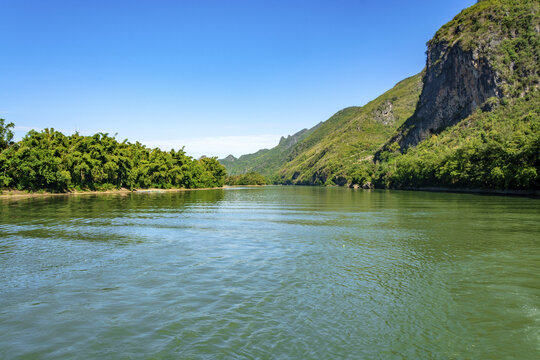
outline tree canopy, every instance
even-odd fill
[[[125,140],[121,143],[106,133],[98,133],[92,136],[83,136],[77,133],[68,136],[53,129],[46,129],[39,131],[32,130],[19,142],[13,142],[12,123],[6,125],[4,120],[0,120],[0,188],[10,188],[22,190],[44,190],[58,192],[73,190],[101,190],[119,188],[193,188],[220,187],[225,183],[226,169],[214,158],[194,159],[186,154],[183,149],[178,150],[164,151],[158,148],[150,149],[138,142],[132,143]]]

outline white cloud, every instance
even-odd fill
[[[183,146],[187,154],[196,158],[203,155],[210,156],[217,156],[221,158],[231,154],[237,157],[244,154],[252,153],[264,148],[272,148],[278,144],[281,135],[265,134],[267,135],[237,136],[227,136],[205,137],[186,139],[160,140],[150,141],[142,141],[140,142],[150,147],[158,147],[164,150],[179,149]]]

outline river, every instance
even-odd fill
[[[279,187],[239,188],[169,193],[67,196],[0,200],[0,359],[127,359],[451,359],[537,359],[540,353],[540,200],[527,198],[401,191],[367,191],[330,187]]]

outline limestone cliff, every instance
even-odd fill
[[[423,80],[423,88],[414,114],[399,128],[397,133],[385,146],[382,150],[392,149],[392,144],[397,143],[401,152],[448,127],[456,124],[473,113],[479,106],[488,109],[501,98],[516,98],[538,89],[538,1],[513,1],[485,0],[463,11],[450,22],[441,28],[428,44],[425,76]]]
[[[429,136],[457,123],[469,115],[491,97],[501,97],[501,92],[497,85],[497,75],[490,64],[487,58],[476,51],[466,51],[458,44],[451,46],[445,43],[438,43],[430,46],[428,50],[427,65],[423,88],[415,113],[401,127],[397,139],[402,150],[410,146],[414,146]]]

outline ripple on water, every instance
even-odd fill
[[[330,188],[272,187],[195,192],[38,200],[0,206],[0,358],[90,358],[409,358],[432,359],[461,358],[533,358],[540,350],[540,309],[538,218],[540,207],[538,200],[454,194],[438,194],[383,191],[365,192]]]

